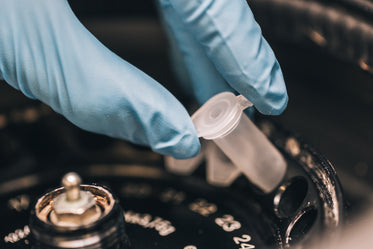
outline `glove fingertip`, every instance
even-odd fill
[[[285,82],[282,71],[279,65],[276,61],[271,68],[270,73],[264,75],[261,80],[259,80],[254,84],[255,90],[252,92],[247,94],[248,99],[253,102],[257,110],[263,114],[268,115],[278,115],[282,113],[286,109],[288,102],[288,96],[286,87]],[[252,99],[249,97],[253,97]]]
[[[184,135],[174,147],[172,151],[172,156],[177,159],[185,159],[194,157],[199,153],[200,149],[200,143],[198,138],[196,135],[188,134],[189,135]]]
[[[273,115],[279,115],[283,113],[287,106],[288,102],[288,96],[286,92],[283,96],[283,98],[281,102],[279,102],[279,104],[275,106],[275,107],[270,114]]]
[[[255,104],[255,108],[261,113],[265,115],[279,115],[283,113],[287,106],[288,100],[288,95],[286,94],[284,95],[282,95],[280,100],[274,101],[274,99],[269,100],[271,101],[265,102],[257,102],[257,104]]]
[[[188,134],[181,135],[183,136],[179,139],[175,139],[175,141],[165,148],[159,148],[154,150],[157,152],[165,155],[169,155],[177,159],[186,159],[194,157],[199,153],[200,149],[200,144],[199,139],[196,134],[186,133]]]

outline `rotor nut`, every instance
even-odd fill
[[[91,192],[85,191],[80,190],[81,180],[79,175],[73,172],[72,172],[65,175],[62,180],[62,184],[65,190],[65,192],[55,198],[53,202],[53,208],[50,214],[50,221],[54,224],[58,226],[67,227],[74,227],[88,224],[93,222],[99,219],[101,215],[101,209],[96,205],[96,201]]]
[[[80,191],[80,198],[75,201],[69,201],[66,193],[62,194],[55,199],[53,203],[53,209],[50,214],[50,221],[54,224],[59,226],[68,227],[73,227],[90,224],[99,219],[101,215],[101,210],[96,204],[96,200],[90,192],[84,191]]]

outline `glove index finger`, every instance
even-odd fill
[[[204,1],[196,0],[185,1],[181,0],[161,0],[162,5],[171,5],[179,15],[189,30],[204,48],[207,55],[228,83],[235,89],[253,102],[258,110],[265,114],[279,114],[285,109],[288,99],[285,85],[281,69],[271,48],[261,34],[261,30],[246,2],[242,0],[208,0]]]
[[[149,76],[112,52],[94,37],[79,21],[68,4],[66,0],[56,1],[34,0],[1,1],[0,14],[0,75],[13,87],[20,90],[27,96],[38,99],[52,107],[55,111],[63,115],[74,124],[85,130],[127,140],[137,144],[149,145],[154,151],[179,158],[185,158],[194,156],[198,153],[200,145],[193,123],[184,107],[170,92]]]

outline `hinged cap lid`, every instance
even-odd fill
[[[223,136],[233,128],[236,126],[240,119],[242,114],[242,111],[248,107],[253,106],[253,104],[241,95],[237,96],[230,92],[223,92],[216,95],[210,99],[195,112],[192,116],[192,120],[196,129],[198,136],[210,140],[218,138]]]

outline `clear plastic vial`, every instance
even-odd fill
[[[253,104],[241,95],[237,96],[229,92],[223,92],[213,97],[192,115],[192,119],[196,128],[198,136],[208,140],[213,140],[216,144],[242,173],[254,184],[264,192],[271,192],[282,180],[286,172],[287,165],[281,154],[267,138],[242,111]]]

